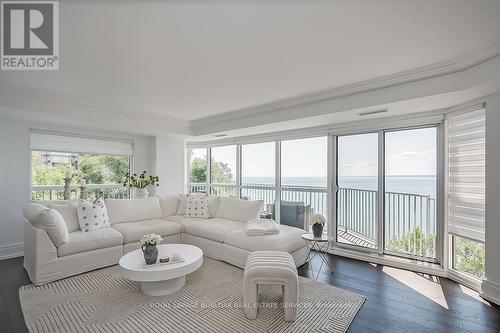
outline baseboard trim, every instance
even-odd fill
[[[481,289],[480,296],[485,299],[489,301],[498,305],[500,305],[500,285],[484,279],[481,285]]]
[[[11,258],[20,257],[24,255],[24,246],[23,242],[18,244],[14,244],[0,247],[0,260],[3,260]]]

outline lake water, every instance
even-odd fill
[[[391,192],[410,193],[414,194],[429,195],[433,198],[436,198],[436,176],[429,176],[410,175],[406,176],[390,176],[386,177],[386,191]],[[377,177],[340,177],[337,184],[341,187],[358,189],[377,190],[378,184]],[[320,187],[326,187],[327,182],[325,177],[284,177],[282,181],[282,185],[296,185]],[[273,184],[275,180],[271,177],[244,177],[243,184]]]

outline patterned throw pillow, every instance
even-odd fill
[[[186,198],[186,208],[185,217],[205,218],[206,219],[210,218],[209,209],[209,198],[207,194],[197,194],[189,193]]]
[[[80,229],[85,232],[96,230],[101,228],[110,227],[109,217],[105,206],[104,201],[100,200],[94,203],[84,200],[80,200],[78,206],[78,220],[80,225]]]

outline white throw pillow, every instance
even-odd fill
[[[176,215],[185,215],[186,213],[186,203],[187,195],[185,194],[179,194],[179,202],[177,208]]]
[[[49,208],[42,211],[38,216],[34,225],[41,228],[45,230],[56,247],[57,247],[69,241],[69,235],[67,226],[62,215],[57,211]]]
[[[84,200],[80,200],[78,207],[78,218],[80,227],[82,231],[87,232],[101,228],[110,227],[110,223],[106,207],[102,200],[92,203]]]
[[[255,219],[259,218],[261,212],[265,203],[258,201],[243,200],[232,198],[225,197],[221,197],[221,201],[216,213],[216,218],[221,218],[238,221],[245,222]]]
[[[206,218],[206,219],[210,218],[209,209],[209,200],[207,194],[197,194],[189,193],[186,198],[186,210],[185,217]]]
[[[67,226],[69,232],[73,232],[81,229],[80,228],[77,211],[78,205],[78,201],[72,201],[66,204],[49,204],[48,207],[57,211],[62,215]]]
[[[218,196],[213,195],[209,195],[208,197],[209,203],[209,211],[210,217],[214,218],[216,215],[216,213],[221,201],[221,198]]]
[[[172,215],[176,215],[178,206],[179,200],[178,196],[174,195],[167,195],[159,198],[161,208],[163,217],[172,216]]]

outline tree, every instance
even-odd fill
[[[198,158],[194,158],[191,164],[191,182],[194,183],[205,183],[207,179],[207,167],[206,160],[201,158],[196,157]]]
[[[484,244],[474,241],[459,237],[454,237],[455,259],[454,265],[456,270],[470,274],[478,278],[482,278],[484,274],[485,264],[485,255]]]
[[[217,183],[221,184],[226,183],[230,183],[234,182],[234,177],[232,171],[228,165],[227,163],[224,163],[220,161],[212,161],[211,167],[212,183]]]
[[[65,173],[68,169],[70,165],[62,164],[53,166],[51,165],[41,165],[33,167],[32,174],[32,181],[33,185],[60,185],[64,184],[64,179]]]
[[[212,179],[212,183],[230,183],[234,182],[234,177],[232,171],[227,163],[212,160],[211,169]],[[206,159],[197,157],[192,160],[191,166],[191,183],[205,183],[207,180],[207,166]]]
[[[404,252],[415,255],[421,255],[425,256],[434,253],[435,237],[434,235],[426,236],[418,226],[411,232],[407,234],[400,238],[395,237],[389,241],[387,245],[387,249],[394,252]],[[426,253],[428,247],[429,251],[430,252]],[[420,248],[423,251],[420,254]]]
[[[94,155],[82,155],[80,158],[79,168],[81,172],[79,178],[84,179],[91,184],[119,184],[123,182],[127,173],[129,172],[129,158],[125,156]]]

